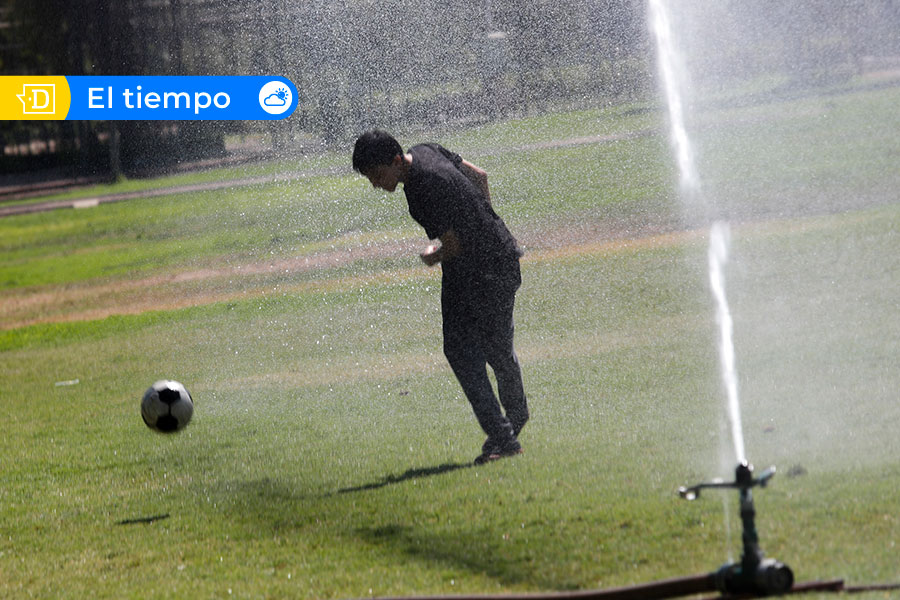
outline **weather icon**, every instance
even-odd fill
[[[279,88],[276,92],[264,98],[263,103],[265,106],[274,107],[282,107],[286,105],[289,97],[289,92],[284,88]]]
[[[279,115],[284,113],[292,108],[294,103],[290,91],[282,81],[270,81],[261,88],[259,95],[259,101],[262,108],[268,113],[274,115]]]

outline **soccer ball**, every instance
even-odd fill
[[[160,380],[153,384],[144,394],[141,404],[141,414],[144,421],[149,428],[164,433],[172,433],[180,430],[188,424],[193,414],[193,402],[189,393],[180,382],[169,380]]]

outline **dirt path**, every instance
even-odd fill
[[[346,238],[334,241],[332,249],[308,255],[263,261],[221,259],[214,263],[177,272],[125,280],[88,281],[61,286],[15,289],[0,293],[0,330],[9,330],[35,324],[99,319],[114,315],[138,314],[149,310],[169,310],[252,297],[261,297],[275,290],[279,293],[324,288],[351,289],[368,282],[393,278],[437,276],[438,271],[421,267],[415,257],[424,241],[420,238],[375,242]],[[529,251],[526,261],[604,250],[606,243],[610,248],[625,243],[624,238],[645,238],[660,232],[645,224],[639,231],[630,231],[616,225],[602,225],[598,222],[586,227],[562,227],[521,232],[518,238]],[[322,170],[202,183],[68,200],[52,201],[0,207],[0,217],[71,208],[90,208],[102,204],[181,193],[226,189],[296,180],[318,175],[340,174],[341,169]],[[613,135],[589,136],[525,145],[503,151],[531,151],[541,149],[613,142],[653,134],[652,129]],[[402,271],[380,272],[357,276],[334,277],[330,271],[364,260],[408,258],[410,267]],[[631,239],[630,243],[647,243]]]
[[[374,283],[412,278],[439,277],[439,270],[426,268],[416,257],[426,241],[422,237],[377,241],[346,237],[335,241],[332,248],[307,255],[260,261],[244,260],[238,261],[224,257],[202,267],[132,279],[93,280],[72,284],[13,289],[0,294],[0,330],[9,330],[35,324],[99,319],[114,315],[138,314],[149,310],[171,310],[220,302],[315,290],[350,290]],[[697,234],[693,232],[663,232],[647,227],[639,231],[626,231],[598,223],[591,227],[525,230],[518,238],[528,251],[522,263],[554,260],[570,256],[618,251],[624,248],[669,245]],[[357,275],[334,275],[336,269],[378,259],[398,260],[409,266],[393,270],[368,271]]]
[[[132,279],[92,280],[73,284],[14,289],[0,293],[0,332],[36,324],[94,320],[116,315],[130,315],[157,310],[173,310],[216,303],[311,292],[359,290],[367,286],[414,279],[439,278],[441,270],[423,266],[416,256],[426,243],[423,237],[372,241],[370,236],[347,236],[333,240],[331,248],[304,255],[259,261],[222,257],[204,266]],[[594,256],[654,248],[664,248],[706,239],[706,229],[665,229],[647,224],[637,228],[597,221],[589,226],[528,229],[519,232],[518,239],[527,250],[522,262],[526,270],[530,265],[582,256]],[[770,234],[774,231],[808,231],[821,226],[818,219],[787,218],[737,224],[745,233]],[[371,268],[371,262],[380,259],[396,260],[394,268]]]

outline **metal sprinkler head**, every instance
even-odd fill
[[[756,486],[765,487],[770,479],[776,474],[776,468],[774,465],[769,467],[757,478],[753,479],[753,473],[754,469],[753,465],[746,462],[742,462],[737,467],[735,471],[735,480],[732,482],[725,482],[721,480],[714,480],[710,482],[701,483],[690,487],[680,487],[678,490],[679,496],[688,500],[694,500],[699,498],[701,490],[710,488],[723,489],[723,488],[745,490]]]
[[[774,466],[769,467],[758,478],[753,477],[753,465],[742,461],[736,468],[734,482],[725,482],[717,481],[698,484],[688,488],[682,487],[678,490],[681,497],[690,500],[698,498],[702,489],[709,488],[734,488],[740,491],[740,512],[743,528],[743,554],[740,562],[723,565],[713,576],[717,588],[720,592],[734,595],[745,594],[753,594],[761,596],[783,594],[789,591],[793,587],[794,577],[789,567],[773,559],[766,559],[758,544],[758,536],[755,525],[755,510],[751,490],[755,486],[765,487],[776,471]]]
[[[745,461],[743,461],[737,465],[735,472],[735,485],[741,488],[753,487],[753,475],[754,467]]]

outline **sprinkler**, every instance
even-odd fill
[[[381,600],[661,600],[701,594],[716,591],[728,598],[737,598],[813,592],[855,592],[900,590],[900,584],[888,584],[845,587],[842,579],[794,583],[793,573],[789,567],[778,561],[765,557],[759,546],[755,523],[755,511],[751,490],[755,486],[765,487],[775,473],[775,467],[770,467],[754,479],[752,465],[742,461],[736,468],[735,480],[731,482],[716,481],[678,489],[680,496],[689,500],[697,499],[704,488],[737,488],[740,493],[740,512],[743,525],[743,555],[740,562],[724,565],[716,572],[608,589],[520,594],[452,596],[425,596],[402,598],[381,598]]]
[[[753,466],[744,461],[736,467],[734,482],[717,482],[703,483],[687,488],[683,487],[679,489],[679,496],[691,500],[698,498],[702,489],[713,488],[735,488],[739,490],[740,498],[740,513],[743,529],[742,537],[743,545],[743,554],[739,563],[732,563],[724,565],[713,575],[716,587],[722,594],[739,595],[747,594],[760,595],[777,595],[789,592],[793,586],[794,578],[791,569],[779,561],[766,557],[760,548],[755,523],[755,509],[751,489],[756,486],[765,487],[775,473],[775,466],[769,467],[757,478],[753,478]]]

